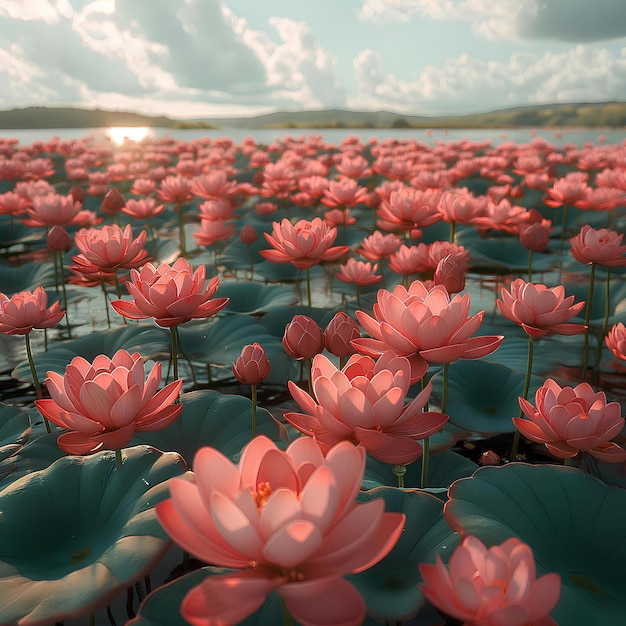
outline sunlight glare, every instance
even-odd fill
[[[154,138],[155,134],[153,129],[146,126],[140,127],[111,127],[106,130],[105,133],[109,140],[116,145],[121,145],[126,141],[138,143],[148,139]]]

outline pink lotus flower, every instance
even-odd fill
[[[405,465],[411,463],[422,455],[422,447],[419,441],[439,431],[448,419],[447,415],[437,412],[421,412],[430,396],[432,388],[430,382],[416,398],[405,406],[405,401],[411,382],[411,367],[408,359],[387,352],[376,362],[368,356],[353,355],[342,369],[338,370],[329,359],[320,354],[314,358],[311,374],[313,391],[317,401],[292,382],[288,383],[291,394],[305,413],[287,413],[284,418],[299,431],[316,439],[323,449],[328,449],[340,441],[347,440],[363,445],[369,454],[383,462]]]
[[[57,324],[65,316],[65,311],[61,309],[58,301],[48,308],[48,302],[47,295],[43,287],[37,287],[33,292],[23,291],[15,294],[9,298],[4,293],[0,293],[0,332],[7,334],[26,335],[34,328],[40,329],[49,328]]]
[[[209,246],[219,241],[227,240],[235,233],[236,227],[234,223],[230,223],[223,219],[201,219],[200,225],[197,225],[193,233],[193,236],[199,246]]]
[[[125,207],[122,208],[122,212],[136,219],[149,219],[163,212],[165,208],[165,204],[156,204],[155,198],[141,198],[139,199],[129,199],[126,203]]]
[[[70,268],[83,274],[96,274],[100,272],[112,273],[119,269],[130,269],[139,267],[149,260],[149,254],[143,247],[147,238],[147,231],[142,231],[137,237],[133,237],[132,228],[127,224],[123,231],[119,225],[106,225],[101,228],[82,229],[74,236],[74,242],[80,253],[72,259],[76,265]]]
[[[360,352],[375,357],[389,350],[400,356],[407,356],[412,366],[412,383],[422,377],[427,362],[446,363],[462,358],[480,358],[494,352],[503,341],[503,336],[489,336],[471,337],[479,328],[484,315],[483,310],[469,319],[470,295],[456,296],[451,300],[445,286],[437,285],[430,289],[417,279],[407,289],[400,284],[391,292],[381,289],[378,293],[377,302],[373,308],[373,317],[362,311],[356,311],[357,318],[371,338],[356,339],[354,344]]]
[[[337,233],[336,228],[330,228],[321,218],[317,217],[310,221],[302,219],[298,221],[294,225],[286,218],[280,222],[273,222],[272,234],[264,233],[266,240],[274,249],[259,251],[260,255],[267,260],[277,263],[286,263],[291,262],[297,269],[307,269],[324,261],[332,261],[338,259],[349,251],[349,246],[333,246]]]
[[[136,432],[150,432],[159,430],[169,425],[181,414],[182,404],[174,404],[182,386],[182,380],[174,381],[157,392],[161,377],[161,363],[155,363],[146,381],[143,361],[139,352],[132,355],[125,350],[120,350],[110,359],[104,355],[97,356],[91,364],[82,357],[75,357],[67,367],[64,376],[49,370],[45,383],[52,399],[35,400],[35,404],[40,413],[51,422],[70,431],[59,436],[57,445],[70,454],[90,454],[103,449],[121,449],[129,443]]]
[[[261,345],[256,343],[244,346],[240,355],[232,366],[233,373],[238,381],[244,384],[255,385],[267,379],[270,373],[270,364],[265,351]]]
[[[363,239],[359,252],[362,256],[370,260],[379,260],[390,256],[400,247],[401,241],[395,234],[391,233],[384,235],[379,231],[375,231],[373,234]]]
[[[610,329],[605,339],[606,344],[609,349],[616,358],[626,361],[626,328],[622,322],[619,322]]]
[[[331,181],[327,189],[322,192],[324,196],[320,201],[325,205],[331,207],[345,207],[350,208],[364,202],[367,193],[367,189],[358,185],[355,179],[349,178],[344,178],[338,181]]]
[[[55,225],[66,226],[72,226],[76,225],[83,226],[87,224],[96,222],[95,214],[91,211],[83,210],[81,204],[74,201],[72,196],[64,196],[54,193],[48,193],[45,195],[34,195],[32,198],[32,207],[27,208],[28,218],[21,221],[28,226],[37,227],[50,227]]]
[[[404,514],[384,512],[384,501],[380,498],[364,504],[356,503],[365,465],[365,451],[344,441],[324,455],[313,440],[306,437],[298,438],[283,452],[265,437],[256,437],[243,450],[238,468],[214,448],[203,448],[195,455],[193,480],[173,478],[170,483],[171,498],[157,505],[157,515],[161,524],[174,541],[200,560],[219,566],[236,568],[241,571],[208,578],[188,592],[181,605],[181,614],[193,625],[237,624],[258,609],[272,591],[276,591],[285,601],[288,611],[297,622],[308,625],[339,624],[354,626],[361,624],[365,616],[365,603],[354,587],[343,578],[344,574],[357,573],[369,568],[386,556],[398,539],[405,521]]]
[[[585,264],[593,263],[605,267],[617,267],[626,266],[626,245],[621,245],[624,235],[604,228],[597,230],[585,223],[577,235],[569,240],[571,247],[571,255],[579,262]]]
[[[451,555],[449,571],[437,555],[436,564],[419,564],[419,570],[425,582],[419,586],[429,602],[448,615],[468,625],[481,626],[556,626],[556,622],[548,616],[557,603],[560,595],[561,582],[558,574],[550,573],[537,578],[535,562],[531,548],[516,538],[511,538],[499,545],[487,549],[477,537],[467,536]]]
[[[358,286],[365,286],[374,284],[382,280],[382,275],[376,273],[378,269],[378,264],[371,265],[373,263],[359,261],[351,257],[345,264],[339,267],[339,271],[334,275],[342,282],[354,284]]]
[[[117,300],[110,303],[117,313],[130,319],[145,319],[154,318],[157,325],[166,328],[178,325],[193,319],[208,318],[220,311],[228,304],[228,298],[213,298],[219,284],[219,276],[211,279],[205,289],[206,266],[201,265],[194,271],[189,263],[183,258],[179,258],[171,267],[164,263],[156,267],[151,262],[143,266],[140,272],[131,269],[131,280],[125,284],[134,301]]]
[[[436,209],[442,193],[438,190],[422,190],[411,188],[406,188],[391,192],[388,200],[383,200],[377,212],[382,221],[383,226],[390,225],[392,229],[409,230],[413,228],[429,226],[441,220],[441,215]]]
[[[553,455],[559,458],[572,458],[581,450],[603,461],[618,463],[626,461],[626,451],[611,440],[621,432],[624,426],[620,405],[616,402],[607,403],[605,393],[599,392],[595,393],[589,384],[582,383],[575,387],[560,387],[554,380],[548,379],[535,395],[536,408],[523,398],[519,398],[520,406],[528,419],[513,418],[513,422],[522,435],[535,442],[544,444]]]
[[[190,183],[189,179],[182,176],[168,176],[161,181],[161,187],[157,191],[158,198],[164,202],[180,205],[185,203],[193,198],[190,187]]]
[[[501,291],[502,300],[496,299],[497,308],[503,316],[521,326],[527,334],[533,337],[542,337],[549,334],[574,335],[584,332],[586,328],[584,324],[570,323],[564,323],[578,314],[586,306],[584,301],[574,304],[574,296],[565,297],[565,290],[563,286],[549,288],[542,284],[536,284],[527,282],[522,279],[516,279],[511,284],[510,292],[503,287]]]

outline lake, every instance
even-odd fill
[[[588,128],[582,129],[526,128],[504,129],[367,129],[254,129],[225,127],[216,130],[200,129],[184,129],[146,128],[146,136],[157,137],[169,136],[179,140],[189,141],[204,137],[229,137],[238,144],[246,137],[253,137],[259,144],[269,144],[288,135],[295,137],[310,135],[321,135],[326,142],[337,144],[349,136],[358,136],[363,143],[374,137],[379,140],[390,139],[414,139],[432,146],[437,142],[447,142],[463,139],[478,141],[489,139],[496,145],[509,140],[519,144],[527,143],[536,137],[541,137],[559,146],[569,142],[581,146],[586,142],[598,143],[599,137],[603,136],[606,143],[613,144],[626,141],[626,131],[622,129],[600,129]],[[67,128],[63,129],[0,129],[0,137],[17,138],[21,144],[29,145],[36,141],[46,141],[56,137],[62,140],[67,140],[93,137],[99,140],[106,140],[111,129],[107,128]],[[120,128],[117,135],[123,137],[124,131]]]

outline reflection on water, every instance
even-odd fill
[[[104,135],[113,143],[118,146],[124,144],[125,141],[129,141],[138,143],[148,139],[152,139],[155,138],[155,132],[151,127],[143,126],[141,127],[111,127],[104,130]]]

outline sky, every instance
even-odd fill
[[[510,107],[561,102],[596,102],[626,99],[626,0],[0,0],[0,109],[34,106],[78,106],[186,118],[252,116],[278,110],[305,110],[331,108],[392,111],[415,115],[451,115],[490,111]]]

